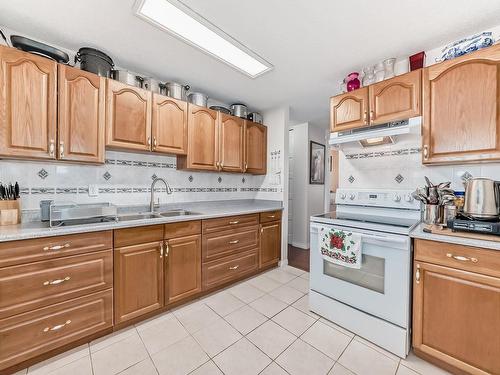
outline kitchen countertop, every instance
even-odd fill
[[[496,250],[500,250],[500,237],[499,241],[481,240],[476,239],[472,238],[458,237],[431,233],[427,233],[423,231],[425,224],[419,224],[416,228],[411,231],[410,236],[414,238],[456,244],[462,245],[482,248]]]
[[[200,214],[135,220],[116,222],[110,222],[67,226],[50,228],[47,222],[30,222],[17,225],[0,226],[0,242],[55,236],[109,230],[123,228],[196,220],[247,214],[277,210],[282,210],[282,201],[260,200],[227,200],[221,201],[185,202],[177,204],[162,205],[157,211],[162,211],[176,209],[182,209],[195,212]],[[119,213],[128,213],[150,211],[146,206],[138,206],[124,208],[120,207]]]

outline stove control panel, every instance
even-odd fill
[[[356,190],[346,189],[338,189],[336,193],[336,203],[339,204],[380,207],[395,208],[420,209],[420,203],[411,196],[412,191],[406,190],[370,190],[360,189]]]

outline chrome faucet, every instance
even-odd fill
[[[150,212],[154,212],[155,208],[157,208],[160,206],[159,203],[159,197],[158,199],[158,203],[154,203],[154,195],[156,183],[159,181],[163,182],[165,185],[167,194],[172,194],[172,190],[167,181],[162,178],[155,178],[152,183],[151,188],[150,208]]]

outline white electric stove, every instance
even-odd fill
[[[410,348],[410,301],[412,248],[409,233],[420,222],[420,204],[411,197],[411,191],[401,190],[353,190],[339,189],[336,194],[336,211],[311,217],[310,272],[310,306],[311,310],[399,356],[405,358]],[[359,234],[361,238],[362,264],[360,269],[349,268],[331,263],[322,258],[318,233],[321,227],[333,228]]]

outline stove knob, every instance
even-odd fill
[[[410,195],[412,194],[406,194],[404,198],[406,202],[410,203],[413,202],[414,198]]]
[[[401,200],[401,196],[399,195],[395,195],[394,200],[396,202],[400,202]]]
[[[343,201],[346,197],[346,194],[345,193],[341,193],[343,194],[340,194],[340,197]]]
[[[350,200],[354,200],[356,198],[355,194],[352,194],[349,196]]]

